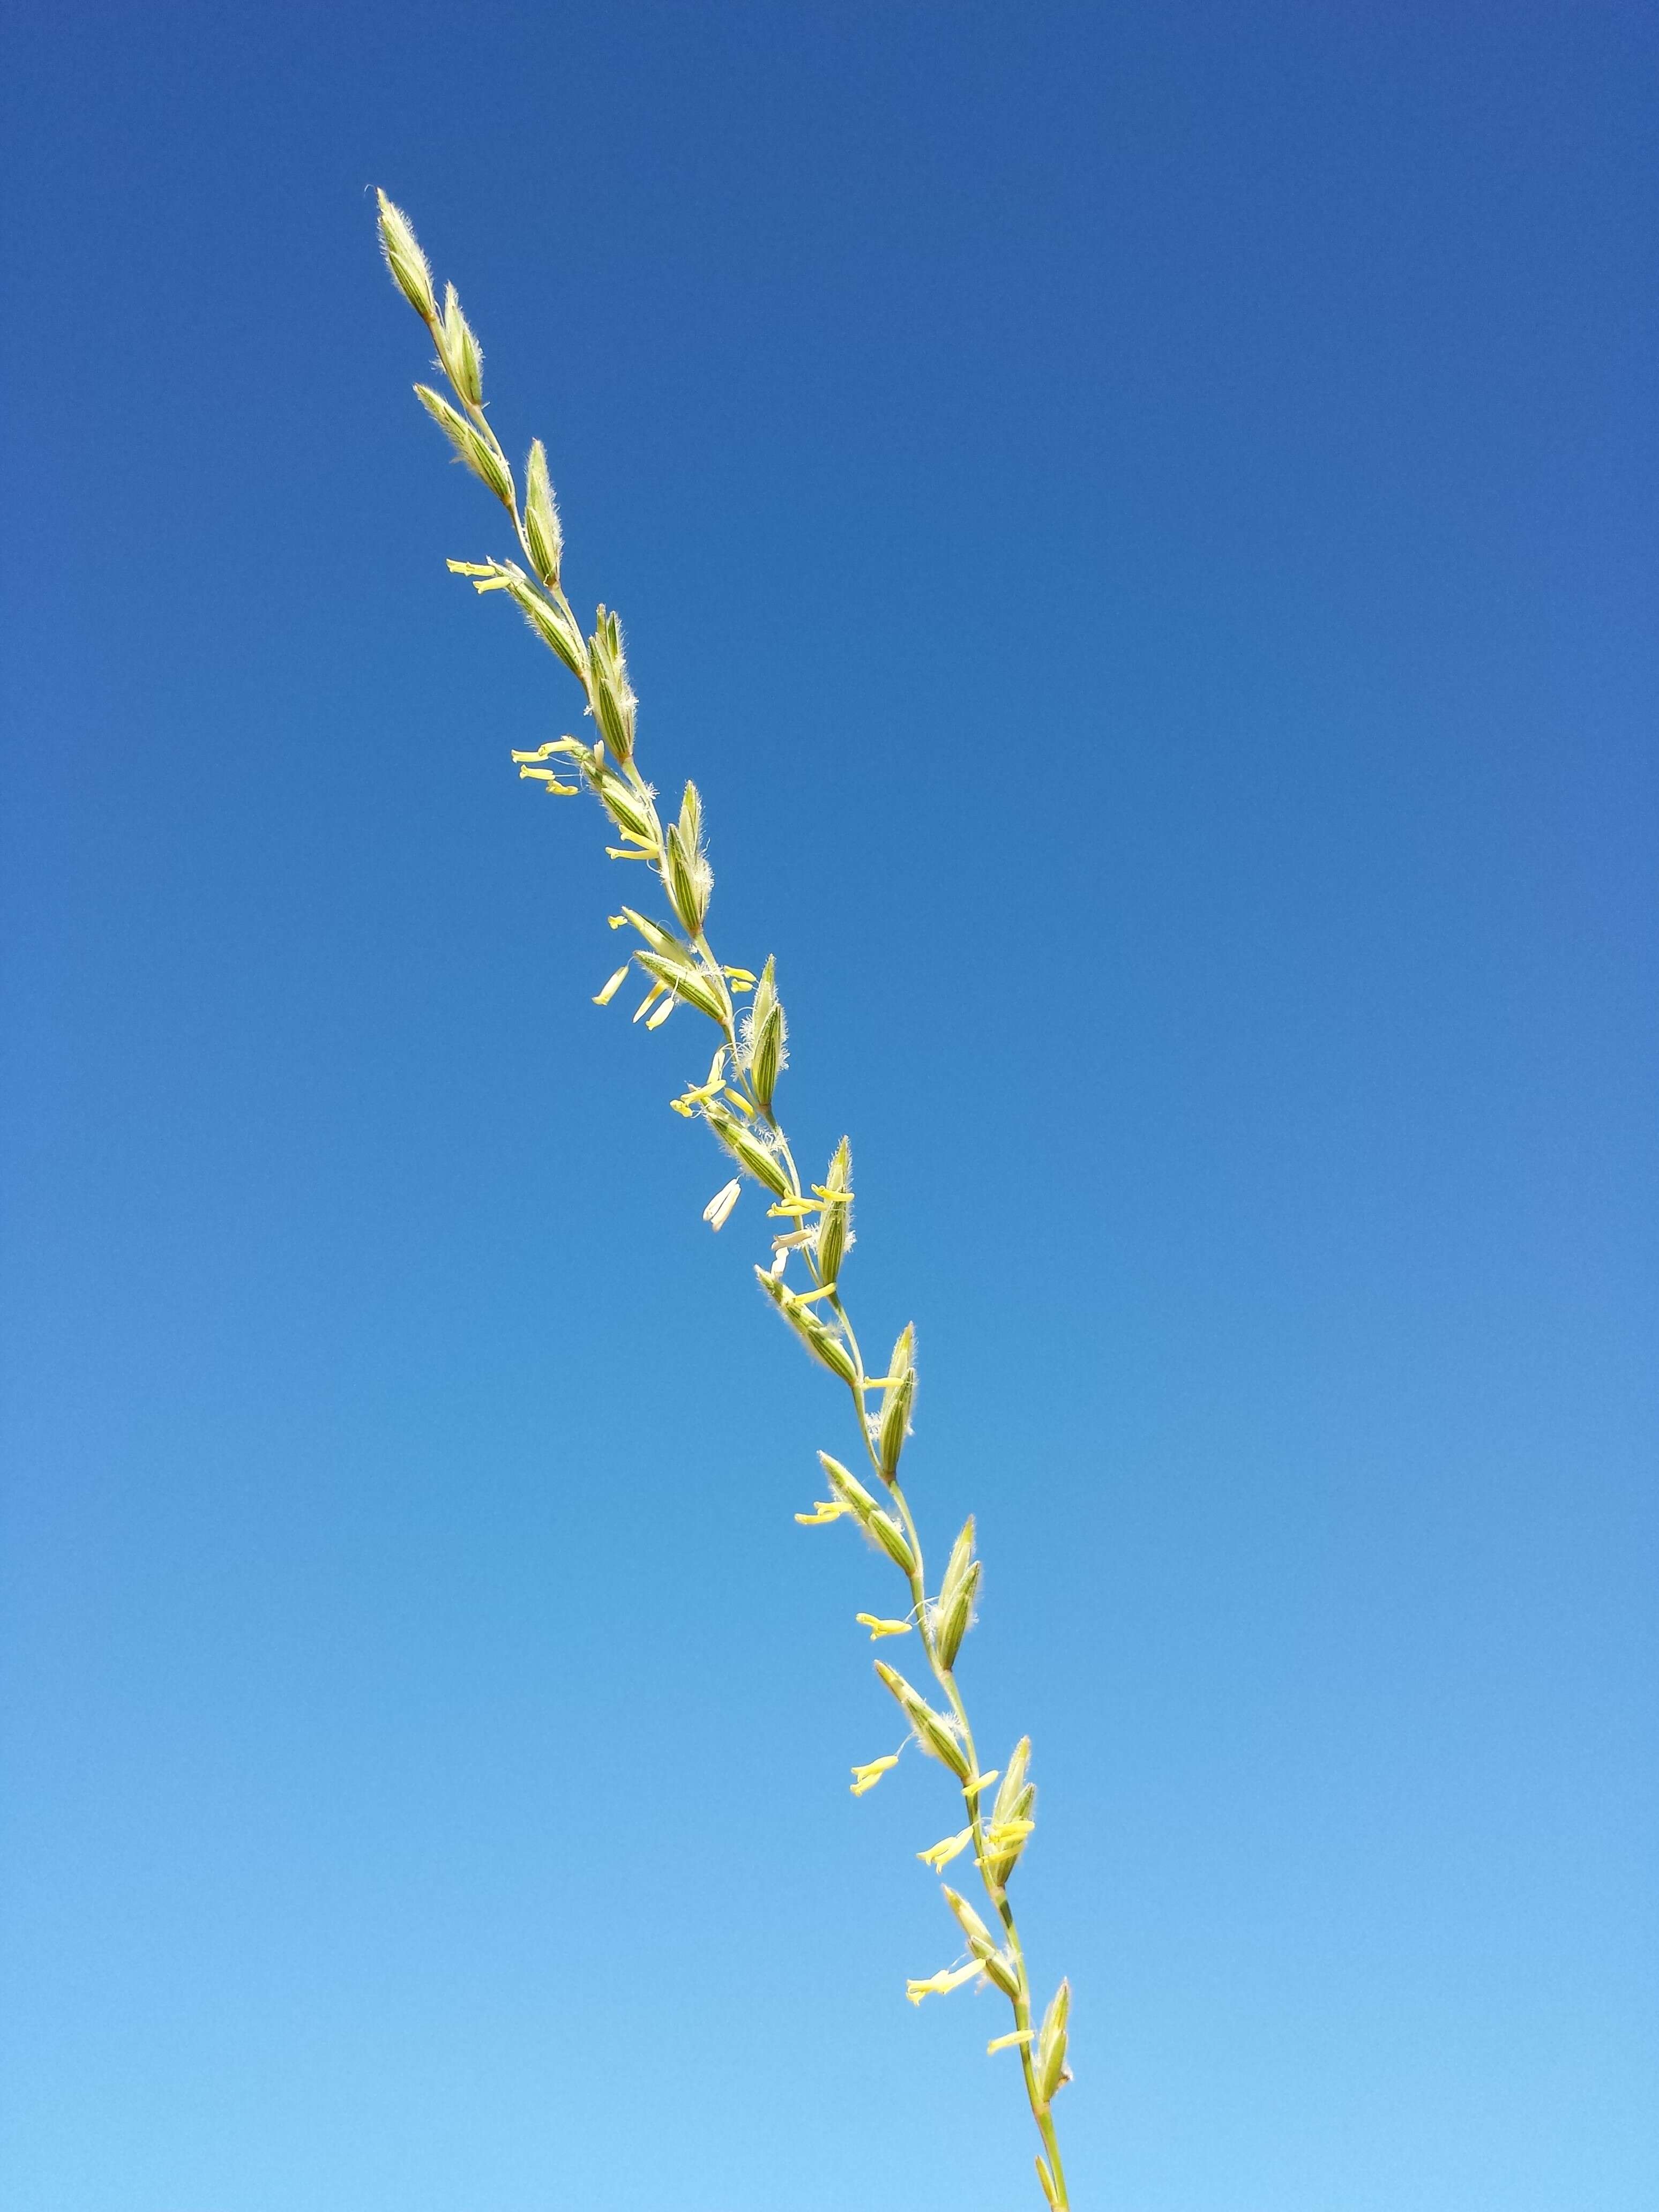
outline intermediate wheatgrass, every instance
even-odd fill
[[[847,1389],[874,1490],[827,1452],[818,1454],[830,1497],[794,1518],[805,1527],[850,1518],[887,1558],[903,1581],[908,1603],[900,1615],[857,1614],[873,1642],[915,1634],[942,1707],[882,1659],[875,1668],[907,1724],[904,1739],[947,1769],[959,1789],[966,1825],[916,1855],[936,1872],[970,1852],[990,1918],[949,1885],[942,1891],[963,1942],[954,1962],[906,1987],[913,2002],[979,1980],[1000,1989],[1011,2004],[1013,2026],[987,2050],[1018,2050],[1026,2096],[1043,2146],[1035,2165],[1050,2212],[1070,2212],[1052,2105],[1066,2081],[1070,1985],[1062,1979],[1037,2024],[1030,1977],[1007,1888],[1035,1824],[1029,1738],[1017,1743],[1002,1771],[983,1771],[956,1670],[981,1577],[971,1516],[957,1536],[936,1593],[930,1595],[921,1534],[899,1478],[916,1386],[914,1328],[904,1328],[878,1375],[870,1375],[842,1290],[842,1265],[851,1247],[854,1191],[850,1144],[843,1138],[819,1182],[804,1181],[774,1103],[788,1030],[771,957],[757,971],[719,960],[705,929],[713,886],[696,786],[686,784],[678,817],[665,823],[635,757],[636,710],[618,617],[601,605],[586,638],[562,587],[562,535],[542,444],[530,446],[522,491],[483,409],[482,353],[450,284],[441,303],[410,223],[380,192],[380,238],[391,275],[429,331],[455,404],[424,384],[414,389],[464,462],[502,504],[523,560],[449,561],[480,594],[503,592],[577,679],[595,729],[592,743],[570,735],[514,757],[521,775],[560,795],[593,794],[616,830],[611,858],[643,866],[640,898],[660,885],[673,918],[665,921],[624,904],[609,922],[637,941],[594,997],[605,1006],[635,969],[647,988],[632,1017],[654,1030],[684,1005],[711,1021],[720,1038],[705,1078],[671,1102],[676,1113],[704,1123],[738,1170],[702,1211],[715,1232],[729,1219],[747,1177],[770,1197],[771,1262],[755,1269],[762,1290],[811,1356]],[[899,1762],[896,1750],[852,1767],[852,1793],[861,1796]]]

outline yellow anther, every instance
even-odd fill
[[[850,1785],[851,1794],[860,1796],[877,1785],[883,1775],[898,1764],[898,1754],[889,1754],[862,1765],[854,1765],[851,1770],[854,1778]]]
[[[976,1960],[967,1965],[952,1970],[944,1970],[926,1979],[910,1979],[907,1981],[906,1994],[910,2002],[918,2005],[927,1995],[949,1993],[980,1974],[981,1967]]]

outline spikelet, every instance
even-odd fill
[[[896,1481],[901,1456],[909,1430],[915,1385],[914,1327],[908,1324],[896,1343],[889,1364],[887,1382],[876,1424],[875,1437],[878,1460],[884,1479],[890,1483]]]
[[[828,1285],[838,1281],[842,1260],[849,1243],[852,1210],[850,1139],[843,1137],[830,1163],[818,1194],[823,1201],[817,1241],[817,1267],[821,1279]]]
[[[446,372],[457,393],[470,408],[482,406],[482,353],[476,338],[461,310],[453,283],[446,286],[444,308],[436,330],[440,356]]]
[[[524,520],[527,547],[540,581],[550,589],[558,588],[562,548],[562,535],[542,441],[533,440],[526,460]]]
[[[1039,2099],[1044,2106],[1049,2104],[1064,2081],[1070,2078],[1066,2065],[1070,1996],[1069,1981],[1062,1980],[1046,2012],[1038,2038],[1035,2067]]]
[[[713,886],[713,873],[702,846],[700,804],[695,784],[687,783],[679,820],[669,828],[663,843],[663,877],[677,915],[690,938],[696,939],[702,935]]]
[[[595,629],[589,641],[590,677],[589,691],[591,708],[603,737],[620,762],[628,762],[634,750],[637,702],[629,680],[619,617],[602,606],[599,607]]]
[[[939,1664],[947,1671],[953,1668],[963,1636],[971,1620],[973,1602],[980,1578],[980,1563],[974,1558],[975,1523],[971,1516],[958,1536],[950,1558],[940,1594],[932,1613],[933,1642]]]
[[[436,321],[436,307],[430,270],[408,219],[381,190],[377,194],[380,245],[389,271],[411,306],[429,325]]]
[[[817,1455],[836,1498],[845,1505],[867,1534],[908,1577],[915,1571],[915,1554],[904,1532],[842,1464],[822,1451]],[[898,1624],[894,1632],[901,1632],[908,1624]]]
[[[904,1678],[884,1662],[875,1662],[875,1672],[902,1708],[921,1749],[947,1766],[960,1781],[966,1781],[971,1768],[956,1722],[951,1717],[936,1712]]]
[[[774,960],[769,955],[755,985],[755,994],[744,1019],[743,1030],[745,1064],[750,1088],[762,1112],[771,1114],[777,1079],[787,1061],[787,1025],[783,1008],[776,993]]]

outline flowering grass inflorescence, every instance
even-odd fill
[[[966,1825],[916,1856],[936,1872],[971,1852],[990,1918],[951,1886],[942,1889],[963,1942],[956,1963],[906,1985],[913,2002],[979,1980],[1000,1990],[1012,2006],[1013,2027],[989,2042],[989,2052],[1016,2049],[1042,2148],[1035,2166],[1050,2212],[1069,2212],[1052,2107],[1067,2070],[1069,1985],[1062,1981],[1038,2021],[1007,1887],[1035,1825],[1029,1739],[1021,1739],[1001,1771],[982,1771],[956,1668],[981,1577],[971,1516],[956,1540],[937,1590],[930,1596],[921,1535],[899,1478],[917,1383],[914,1328],[902,1329],[880,1374],[870,1375],[842,1296],[842,1269],[854,1239],[851,1146],[843,1138],[819,1182],[803,1181],[774,1102],[787,1057],[787,1026],[770,957],[758,972],[719,961],[705,933],[714,879],[704,844],[699,793],[688,782],[678,815],[665,823],[635,758],[636,709],[618,617],[601,605],[586,636],[562,588],[562,535],[542,442],[531,445],[521,489],[483,409],[482,354],[451,284],[440,304],[427,262],[406,217],[380,192],[380,241],[393,279],[430,331],[453,401],[423,384],[414,388],[461,459],[503,506],[522,559],[449,562],[481,593],[503,592],[580,683],[594,728],[592,742],[569,735],[514,757],[521,775],[562,796],[587,791],[600,802],[619,842],[606,849],[616,860],[640,863],[666,896],[670,921],[623,905],[609,923],[629,933],[629,952],[595,996],[605,1006],[634,973],[646,987],[632,1018],[659,1030],[682,1005],[709,1019],[719,1037],[706,1077],[672,1102],[675,1112],[706,1125],[737,1170],[703,1210],[714,1231],[725,1226],[748,1178],[768,1194],[775,1229],[769,1264],[755,1267],[762,1290],[811,1356],[848,1390],[873,1490],[835,1457],[818,1454],[830,1497],[794,1518],[806,1527],[850,1518],[899,1573],[909,1601],[902,1615],[857,1614],[872,1641],[915,1635],[933,1685],[927,1695],[883,1659],[875,1665],[917,1748],[947,1769],[960,1792]],[[853,1767],[852,1793],[863,1796],[899,1762],[896,1751]]]

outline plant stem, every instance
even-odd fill
[[[689,1092],[678,1103],[686,1113],[701,1099],[705,1117],[733,1138],[732,1114],[720,1122],[710,1110],[710,1102],[722,1088],[745,1102],[745,1120],[762,1127],[769,1138],[770,1157],[749,1164],[756,1158],[746,1139],[736,1139],[728,1146],[750,1173],[781,1171],[791,1202],[780,1208],[793,1222],[790,1242],[779,1243],[779,1250],[800,1252],[813,1282],[812,1292],[787,1295],[785,1303],[810,1345],[816,1340],[800,1322],[804,1298],[825,1298],[854,1373],[848,1383],[865,1453],[879,1482],[891,1499],[911,1554],[906,1572],[912,1603],[912,1614],[935,1680],[949,1706],[951,1724],[969,1771],[962,1790],[975,1860],[987,1897],[1002,1929],[1004,1940],[995,1962],[1014,1984],[1011,1998],[1027,2098],[1045,2150],[1047,2176],[1043,2187],[1054,2212],[1068,2212],[1069,2201],[1050,2106],[1042,2094],[1032,2036],[1033,2024],[1029,1979],[1024,1950],[1004,1881],[994,1877],[981,1801],[984,1787],[970,1722],[953,1671],[959,1631],[952,1632],[949,1664],[941,1655],[938,1621],[927,1597],[924,1553],[915,1516],[897,1478],[897,1449],[888,1451],[889,1468],[872,1437],[867,1401],[871,1390],[885,1386],[870,1382],[854,1330],[835,1279],[825,1280],[818,1241],[837,1204],[850,1204],[850,1188],[844,1198],[816,1198],[803,1182],[784,1131],[768,1098],[760,1097],[751,1068],[747,1066],[730,982],[700,925],[710,878],[700,848],[696,863],[702,871],[702,890],[689,895],[671,884],[671,904],[678,915],[684,934],[653,924],[660,934],[648,940],[659,951],[672,939],[675,955],[672,970],[720,1008],[718,1014],[703,1006],[723,1037],[730,1067],[712,1087]],[[633,748],[633,698],[626,685],[619,630],[611,629],[607,646],[599,632],[587,644],[559,581],[548,581],[532,545],[532,534],[520,511],[514,474],[479,399],[471,398],[450,374],[428,273],[417,246],[412,249],[422,273],[413,291],[397,267],[397,254],[406,252],[390,226],[407,223],[381,195],[382,236],[398,282],[416,305],[437,347],[440,366],[478,439],[485,441],[499,466],[505,493],[491,484],[510,514],[518,544],[531,572],[527,577],[512,563],[463,568],[464,573],[490,579],[479,584],[480,590],[509,589],[517,596],[522,588],[538,594],[567,627],[568,650],[556,648],[574,669],[601,738],[592,749],[566,739],[537,755],[520,755],[520,762],[532,762],[556,750],[578,757],[578,771],[617,824],[625,841],[642,847],[625,857],[648,859],[658,876],[670,875],[669,847],[651,790],[635,763]],[[606,755],[600,702],[606,697],[625,722],[628,743],[625,755],[614,745]],[[660,959],[651,972],[655,988],[646,1004],[653,1004],[659,992],[668,991],[665,1012],[686,994],[660,979],[666,964]],[[618,801],[615,772],[625,780],[634,798],[626,807]],[[558,567],[556,539],[546,554],[545,566],[556,580]],[[650,827],[649,840],[623,817],[630,814]],[[1005,1844],[995,1856],[1005,1863],[1018,1854],[1018,1840],[1011,1854]],[[820,1219],[817,1233],[807,1231],[807,1216],[816,1211]],[[839,1171],[832,1164],[830,1188],[839,1191],[842,1184]],[[927,1710],[928,1723],[944,1725],[944,1717]],[[538,514],[527,493],[526,513]],[[816,1342],[830,1345],[830,1339],[820,1331]],[[983,1929],[975,1939],[975,1946],[988,1940]],[[471,440],[459,440],[467,458]],[[781,1012],[773,1000],[769,1003],[781,1023]],[[615,691],[625,692],[619,711]],[[697,911],[688,918],[687,907],[694,902]],[[476,374],[461,372],[476,386]],[[601,657],[596,684],[595,658]],[[765,1079],[769,1094],[774,1077]],[[526,767],[526,774],[545,772]]]

